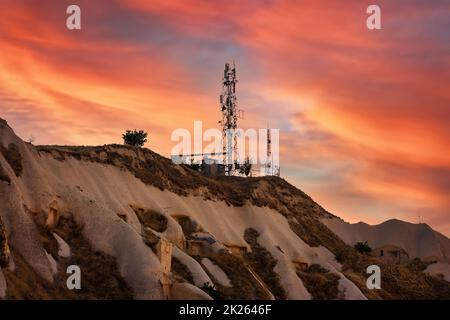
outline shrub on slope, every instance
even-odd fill
[[[245,241],[251,246],[251,252],[246,253],[245,257],[249,262],[252,267],[256,272],[263,280],[269,287],[271,291],[274,295],[276,299],[286,299],[286,293],[284,289],[280,283],[280,279],[278,275],[274,270],[274,269],[278,262],[273,257],[267,250],[258,243],[257,238],[260,236],[257,230],[250,228],[245,230],[244,237]]]

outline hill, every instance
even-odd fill
[[[323,221],[337,219],[305,194],[279,177],[248,178],[226,177],[212,179],[172,162],[148,149],[117,145],[91,147],[49,146],[34,146],[18,138],[5,121],[0,120],[0,297],[11,299],[132,299],[164,299],[161,283],[163,268],[158,255],[158,243],[163,239],[173,245],[171,273],[172,298],[211,299],[387,299],[450,298],[450,285],[446,280],[425,273],[427,264],[418,259],[405,265],[390,265],[376,258],[360,254],[349,243],[347,237],[327,227]],[[365,267],[377,263],[382,269],[382,290],[367,290]],[[73,291],[66,288],[66,266],[75,264],[80,267],[83,277],[82,289]]]

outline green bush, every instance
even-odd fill
[[[335,254],[335,260],[339,262],[339,263],[343,263],[345,260],[345,254],[341,251],[337,251]]]
[[[210,282],[207,282],[203,284],[202,290],[215,300],[222,300],[222,296],[221,295],[214,287]]]
[[[134,146],[142,147],[147,141],[147,137],[148,133],[142,130],[136,131],[138,130],[126,130],[126,132],[122,135],[124,142],[124,144]]]
[[[354,245],[354,248],[359,252],[364,254],[365,253],[369,253],[373,250],[372,249],[368,244],[368,241],[364,241],[366,242],[359,242]]]

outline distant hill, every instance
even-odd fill
[[[426,224],[414,224],[395,219],[389,220],[377,225],[369,225],[362,222],[350,224],[336,218],[332,219],[323,219],[322,222],[348,244],[353,245],[358,242],[368,241],[369,245],[374,248],[389,244],[397,246],[405,249],[411,258],[418,257],[425,260],[437,260],[448,263],[450,262],[450,240]]]

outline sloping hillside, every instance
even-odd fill
[[[162,267],[157,255],[157,245],[162,237],[174,245],[172,264],[173,298],[220,299],[312,299],[450,298],[450,287],[447,281],[425,274],[423,266],[385,266],[382,261],[361,255],[319,221],[334,218],[308,196],[278,177],[250,178],[223,177],[216,180],[205,177],[185,167],[176,165],[150,150],[116,145],[93,147],[34,146],[23,142],[2,119],[0,125],[0,246],[0,297],[12,299],[33,298],[50,298],[163,299],[161,282]],[[376,262],[384,269],[382,290],[370,291],[365,286],[365,267]],[[82,290],[67,290],[65,267],[74,264],[80,266],[83,276]],[[194,250],[190,247],[200,243],[203,250]]]
[[[353,245],[358,242],[368,241],[369,245],[374,248],[389,244],[404,248],[412,259],[418,257],[425,260],[438,260],[443,262],[450,263],[450,239],[435,231],[431,227],[426,224],[414,224],[394,219],[373,226],[362,222],[350,224],[336,218],[331,219],[323,219],[322,222],[348,244]]]

